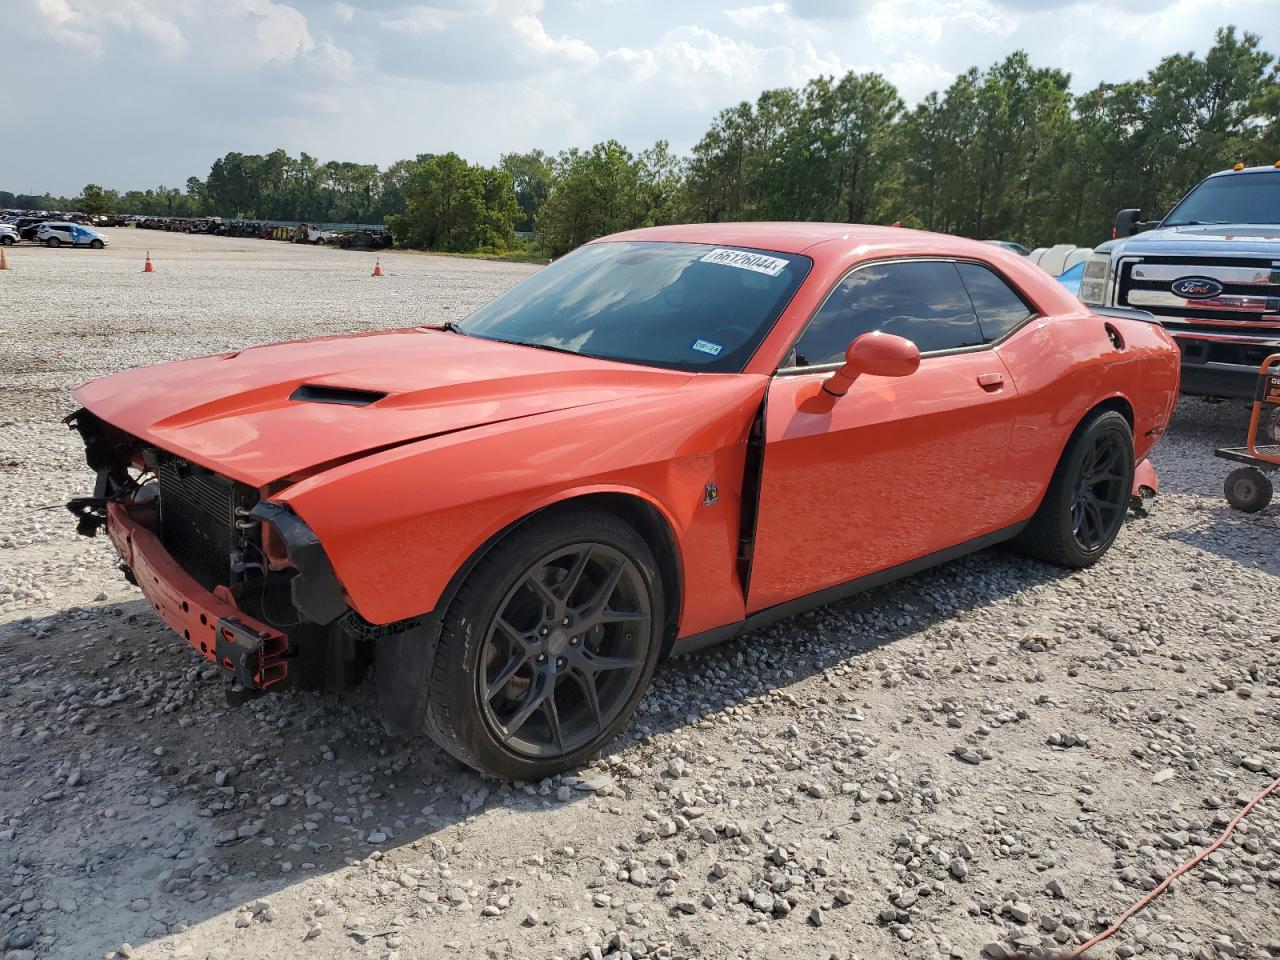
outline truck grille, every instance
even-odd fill
[[[1280,263],[1265,259],[1146,257],[1139,260],[1121,261],[1117,304],[1144,309],[1163,317],[1186,318],[1189,322],[1208,321],[1205,325],[1228,331],[1244,325],[1261,326],[1269,330],[1280,330]],[[1179,279],[1194,277],[1217,281],[1222,291],[1206,299],[1192,300],[1174,293],[1171,286]]]
[[[207,589],[232,583],[232,555],[238,540],[234,514],[236,485],[230,480],[173,458],[164,459],[157,470],[161,521],[161,539],[169,553],[184,570]]]

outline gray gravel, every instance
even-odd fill
[[[263,242],[116,230],[105,253],[17,248],[0,283],[0,692],[0,957],[32,958],[519,957],[1005,957],[1080,943],[1218,833],[1245,800],[1280,772],[1280,508],[1247,518],[1225,507],[1214,446],[1241,440],[1247,417],[1239,407],[1185,401],[1155,458],[1166,489],[1152,518],[1129,521],[1105,563],[1071,575],[994,550],[662,667],[636,718],[609,754],[591,767],[538,784],[498,784],[461,769],[428,743],[402,743],[381,734],[367,688],[349,697],[286,694],[228,710],[215,672],[161,626],[117,573],[107,544],[76,539],[60,503],[88,486],[75,441],[57,421],[71,408],[68,386],[122,367],[275,339],[457,317],[528,273],[529,267],[410,255],[383,255],[384,279],[369,278],[373,256]],[[1180,958],[1259,957],[1280,953],[1280,797],[1263,803],[1221,850],[1097,954]],[[139,272],[148,246],[158,272]]]

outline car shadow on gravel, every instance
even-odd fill
[[[539,833],[538,813],[597,792],[627,794],[627,784],[591,767],[541,784],[498,783],[464,768],[428,740],[400,741],[381,731],[371,683],[346,696],[291,692],[228,708],[216,667],[199,658],[138,600],[121,604],[69,609],[47,617],[0,623],[0,730],[0,812],[0,857],[20,865],[24,902],[73,901],[76,913],[4,911],[4,890],[0,895],[0,944],[33,940],[64,956],[69,937],[87,956],[167,935],[367,858],[405,850],[404,862],[447,861],[452,853],[434,835],[485,810],[489,826]],[[785,696],[787,687],[994,601],[1062,578],[1068,574],[996,548],[752,632],[729,643],[664,662],[632,723],[605,753],[606,764],[648,749],[649,740],[764,696]],[[415,886],[424,912],[456,909],[476,892],[448,886],[434,871],[406,867],[398,882]]]
[[[1196,526],[1167,532],[1160,535],[1163,539],[1177,541],[1275,576],[1280,576],[1280,552],[1276,549],[1280,540],[1280,501],[1256,514],[1242,513],[1226,505],[1206,505],[1198,511],[1198,522]]]

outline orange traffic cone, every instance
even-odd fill
[[[148,250],[146,256],[143,272],[150,273],[155,271]]]
[[[3,246],[0,246],[0,270],[10,270],[9,266]]]
[[[372,277],[379,277],[384,276],[380,266],[380,260],[375,260],[375,266],[372,273]]]

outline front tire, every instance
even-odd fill
[[[1014,543],[1022,552],[1046,562],[1069,568],[1084,568],[1096,563],[1110,547],[1122,526],[1132,488],[1135,464],[1132,431],[1125,417],[1114,409],[1094,413],[1080,425],[1067,446],[1039,509]]]
[[[90,242],[89,246],[94,249],[100,250],[104,248],[103,242],[99,239],[95,239]]]
[[[661,579],[653,552],[633,527],[595,506],[554,510],[525,523],[494,548],[469,575],[443,617],[440,636],[427,676],[421,726],[446,751],[477,770],[508,779],[535,781],[586,762],[626,724],[650,682],[661,649],[665,610]]]

